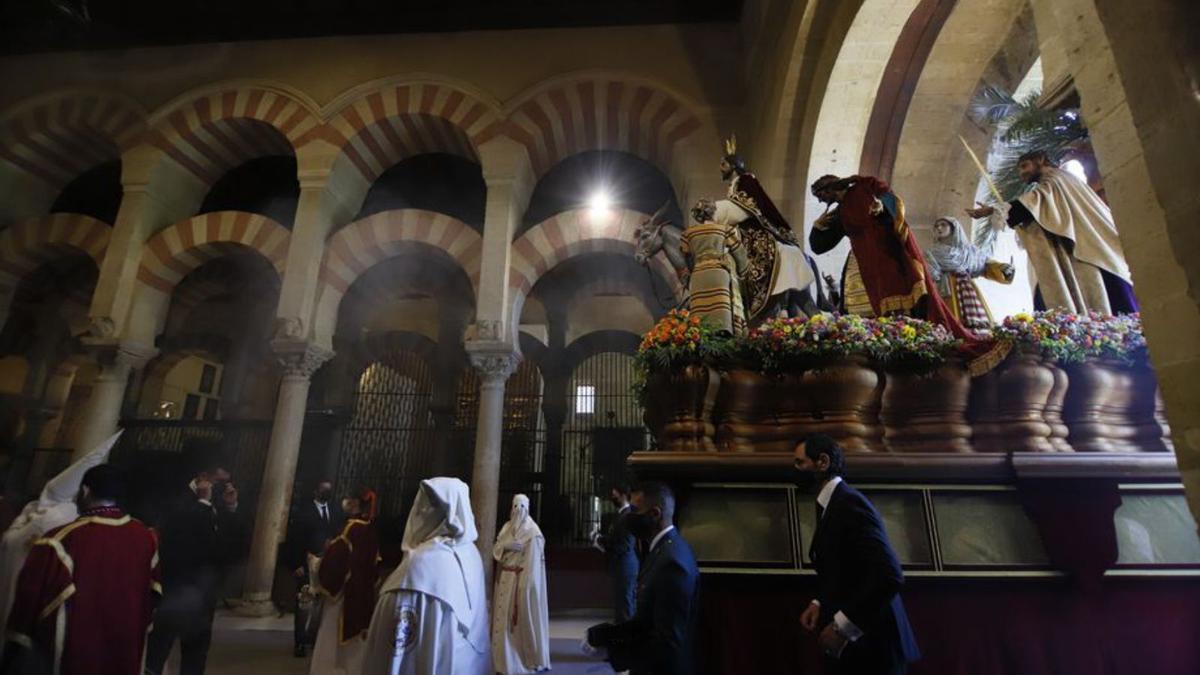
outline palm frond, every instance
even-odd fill
[[[978,121],[999,127],[1000,135],[993,149],[994,157],[992,175],[998,189],[1005,198],[1011,200],[1028,188],[1020,178],[1017,168],[1018,159],[1021,155],[1034,150],[1044,150],[1053,161],[1059,161],[1067,151],[1086,145],[1088,141],[1088,131],[1077,109],[1044,109],[1036,105],[1041,92],[1032,92],[1019,101],[1006,91],[993,85],[987,85],[981,89],[971,104],[971,113]],[[992,228],[986,227],[976,233],[977,244],[980,237],[994,237],[994,233],[985,233]]]
[[[1003,120],[1012,116],[1018,112],[1022,106],[1009,92],[995,85],[985,85],[969,106],[969,113],[974,119],[983,124],[992,125],[997,125]]]

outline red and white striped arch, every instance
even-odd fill
[[[262,87],[244,87],[201,95],[170,106],[152,121],[151,142],[205,184],[212,184],[227,171],[249,160],[261,157],[281,155],[294,155],[300,140],[319,127],[320,119],[306,104],[285,92]]]
[[[341,300],[357,279],[375,265],[400,254],[411,244],[427,245],[443,252],[457,263],[470,280],[473,293],[477,298],[481,264],[482,238],[473,228],[452,217],[436,212],[417,209],[401,209],[381,212],[341,228],[328,241],[320,275],[320,291],[315,325],[318,331],[331,335]]]
[[[503,131],[527,148],[536,175],[540,176],[562,160],[574,154],[591,150],[606,150],[626,152],[652,162],[669,175],[674,146],[701,128],[701,122],[679,99],[657,87],[616,78],[591,77],[544,86],[513,106]]]
[[[60,188],[83,172],[99,164],[116,159],[145,128],[146,114],[133,102],[125,98],[97,92],[82,91],[61,93],[20,105],[0,121],[0,158],[56,188]]]
[[[508,282],[513,305],[513,325],[517,325],[525,299],[541,277],[556,266],[569,258],[590,253],[615,253],[632,256],[636,247],[635,230],[649,215],[627,209],[609,212],[605,217],[597,218],[587,209],[578,209],[558,214],[529,229],[513,242]],[[682,298],[682,290],[675,273],[661,253],[650,260],[651,269],[669,283],[676,298]]]
[[[391,84],[355,98],[329,120],[325,135],[341,147],[341,157],[353,167],[368,185],[386,170],[405,158],[424,153],[443,152],[478,162],[476,147],[481,136],[499,123],[496,108],[457,87],[442,83],[423,82]]]
[[[82,253],[90,257],[99,269],[111,235],[111,228],[105,223],[86,215],[67,213],[57,213],[41,218],[25,221],[0,231],[0,316],[6,312],[18,285],[23,278],[47,261],[67,255]]]
[[[189,273],[208,261],[238,250],[250,249],[259,253],[268,260],[282,277],[291,232],[273,220],[257,214],[238,211],[222,211],[200,215],[158,231],[145,244],[138,278],[143,284],[169,296],[177,284]]]

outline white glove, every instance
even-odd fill
[[[520,552],[524,550],[524,546],[522,543],[514,541],[505,546],[505,549],[511,551],[516,552]]]

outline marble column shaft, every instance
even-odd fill
[[[285,369],[280,385],[261,489],[256,507],[256,516],[243,596],[243,613],[256,616],[265,616],[274,612],[271,600],[279,544],[284,538],[304,423],[307,399],[312,374],[332,356],[332,352],[308,343],[276,345],[272,345]]]
[[[480,345],[468,343],[467,348],[473,365],[480,373],[479,407],[471,489],[471,498],[478,534],[477,544],[485,560],[491,560],[491,551],[496,534],[497,508],[503,429],[505,382],[517,367],[519,356],[507,345]],[[491,579],[491,565],[484,565],[489,584]]]

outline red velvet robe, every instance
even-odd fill
[[[147,634],[156,602],[161,592],[156,536],[147,527],[114,507],[87,511],[78,520],[52,531],[35,542],[18,578],[14,604],[8,622],[9,640],[40,652],[60,675],[130,675],[142,671]]]
[[[365,519],[349,518],[341,534],[326,547],[318,569],[318,579],[322,592],[332,598],[341,598],[343,605],[338,630],[339,645],[356,638],[365,639],[376,604],[379,556],[379,546],[376,531]]]
[[[979,374],[991,369],[1003,359],[1007,350],[994,341],[981,339],[964,327],[941,299],[922,252],[905,219],[903,201],[897,196],[891,194],[888,184],[874,177],[860,176],[847,191],[838,209],[840,223],[851,244],[867,293],[876,316],[900,313],[911,315],[945,326],[952,334],[963,341],[963,351],[969,360],[972,373]],[[870,210],[876,199],[886,196],[894,200],[894,214],[886,208],[882,214],[872,215]]]

